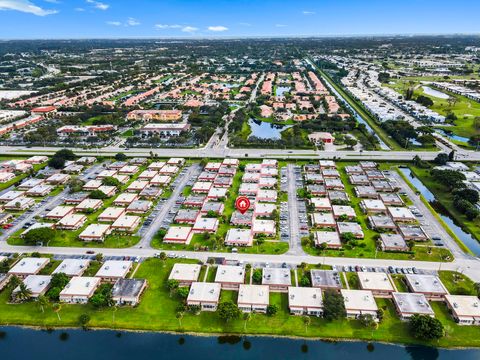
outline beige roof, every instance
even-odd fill
[[[191,285],[187,301],[188,302],[192,301],[197,302],[211,302],[215,303],[219,301],[221,289],[221,284],[215,283],[193,282]]]
[[[288,288],[288,296],[289,306],[291,307],[322,308],[323,306],[322,291],[320,288],[298,287],[294,287],[292,286]]]
[[[368,290],[351,290],[341,289],[341,292],[344,298],[345,306],[346,310],[359,311],[377,311],[378,307],[373,296],[372,292]]]
[[[220,283],[242,284],[244,282],[245,274],[245,269],[241,266],[219,265],[216,272],[215,282]]]
[[[73,277],[63,290],[61,291],[60,296],[87,296],[91,295],[96,288],[100,285],[101,279],[97,277]]]
[[[386,273],[378,272],[358,272],[357,274],[360,282],[361,288],[365,290],[370,290],[374,291],[376,290],[393,292],[394,290],[393,286],[390,281]]]
[[[269,287],[266,285],[250,285],[240,284],[239,288],[238,297],[238,304],[248,304],[265,305],[269,305]]]
[[[199,274],[200,274],[201,266],[197,264],[191,264],[175,263],[169,276],[169,280],[172,279],[180,281],[189,281],[193,282],[198,280]]]

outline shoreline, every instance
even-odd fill
[[[125,332],[128,333],[149,333],[153,334],[184,335],[195,337],[222,337],[235,336],[241,338],[245,337],[258,338],[264,338],[312,341],[319,341],[333,343],[343,342],[362,343],[368,344],[372,343],[403,347],[415,346],[418,347],[427,347],[446,350],[480,350],[480,346],[477,347],[473,346],[438,346],[432,344],[417,342],[397,342],[377,340],[370,340],[359,338],[338,338],[311,336],[313,337],[290,335],[266,334],[240,333],[230,332],[221,333],[211,332],[176,331],[166,330],[157,330],[118,328],[98,327],[94,326],[84,329],[80,327],[66,326],[48,326],[17,324],[0,324],[0,329],[9,327],[39,331],[58,330],[91,331]]]

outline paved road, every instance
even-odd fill
[[[36,203],[30,210],[32,212],[26,212],[21,215],[17,219],[15,225],[8,229],[3,230],[3,232],[0,236],[0,241],[5,241],[9,236],[22,229],[26,223],[36,223],[35,217],[38,216],[48,209],[52,209],[62,203],[64,198],[68,193],[69,189],[67,186],[62,192],[55,196],[46,197],[44,201]],[[97,164],[86,170],[82,176],[79,176],[81,180],[85,181],[93,174],[98,171],[103,167],[101,165]]]
[[[406,151],[370,151],[340,150],[336,151],[310,150],[262,149],[251,149],[215,148],[207,149],[203,148],[193,149],[177,149],[173,148],[163,149],[139,148],[133,148],[126,152],[126,156],[135,157],[149,157],[151,151],[159,157],[176,157],[199,158],[207,157],[212,158],[232,157],[239,158],[264,158],[316,160],[321,159],[364,160],[409,161],[413,159],[416,155],[425,160],[432,160],[437,156],[439,152],[433,151],[418,151],[414,152]],[[0,146],[0,154],[12,156],[19,155],[51,155],[59,149],[55,147],[31,147],[33,148]],[[110,146],[105,148],[85,150],[81,148],[71,148],[72,151],[81,156],[91,155],[92,156],[112,156],[119,152],[125,152],[122,148]],[[456,152],[456,160],[461,161],[480,161],[480,152],[464,150]]]
[[[342,258],[301,255],[291,255],[287,254],[279,255],[217,253],[211,252],[169,251],[168,253],[175,254],[179,256],[195,259],[205,262],[210,257],[224,257],[228,260],[233,260],[242,261],[245,263],[269,263],[273,265],[279,265],[285,262],[290,265],[298,265],[304,262],[310,264],[317,264],[321,263],[326,265],[349,266],[386,267],[390,266],[397,267],[417,267],[418,269],[431,271],[448,270],[462,272],[476,282],[480,282],[480,259],[457,259],[452,262],[447,263],[431,262],[425,262],[405,260],[392,260],[357,258],[359,259],[340,257]],[[46,254],[63,255],[72,256],[86,254],[86,248],[39,247],[29,246],[11,246],[2,241],[0,244],[0,253],[10,252],[25,253],[30,253],[34,251]],[[145,248],[113,249],[94,249],[88,248],[106,256],[120,256],[153,257],[158,250]]]
[[[300,233],[300,229],[298,208],[297,191],[295,171],[294,172],[295,164],[287,164],[287,174],[288,196],[288,204],[289,224],[290,230],[289,245],[290,243],[288,254],[293,255],[305,255],[301,245]]]
[[[170,210],[175,204],[178,198],[182,193],[183,190],[188,182],[192,177],[195,178],[200,174],[201,170],[201,165],[197,163],[188,167],[173,190],[171,195],[163,204],[160,210],[157,215],[153,220],[150,227],[145,231],[139,243],[134,246],[134,248],[138,248],[151,249],[151,242],[156,233],[159,231],[165,218]]]
[[[467,259],[471,258],[471,255],[464,253],[452,237],[447,232],[421,200],[420,196],[414,192],[397,172],[391,170],[390,177],[394,179],[400,187],[401,191],[405,192],[414,205],[423,216],[420,221],[425,232],[431,237],[435,235],[439,236],[448,249],[450,250],[456,259]]]

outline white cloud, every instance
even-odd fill
[[[228,29],[227,27],[223,26],[209,26],[208,29],[210,31],[216,32],[220,32],[227,31]]]
[[[303,11],[302,13],[305,15],[313,15],[317,13],[313,11],[312,11]]]
[[[39,16],[44,16],[58,13],[58,10],[50,10],[44,9],[34,4],[27,0],[0,0],[0,10],[11,10],[23,12],[33,14]]]
[[[275,24],[275,27],[287,27],[287,25],[283,24]]]
[[[175,25],[161,24],[156,24],[155,23],[154,28],[159,29],[178,29],[182,28],[182,25],[174,24]]]
[[[111,6],[108,4],[93,0],[86,0],[87,3],[92,4],[97,9],[102,10],[106,10]]]
[[[137,26],[141,24],[141,23],[134,18],[130,18],[132,17],[128,18],[126,25],[129,26]]]
[[[115,26],[120,26],[123,24],[119,21],[108,21],[106,22],[108,25]]]
[[[199,30],[198,29],[198,28],[191,26],[186,26],[181,29],[182,32],[191,33],[193,33]]]

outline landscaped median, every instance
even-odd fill
[[[0,294],[0,324],[38,326],[43,328],[60,327],[78,327],[80,315],[85,314],[90,317],[87,327],[136,330],[186,332],[212,334],[233,334],[272,335],[298,337],[394,342],[411,344],[416,343],[445,347],[480,346],[480,328],[473,326],[459,326],[453,322],[444,303],[431,302],[436,316],[441,321],[446,330],[446,336],[437,341],[421,342],[410,335],[408,323],[400,321],[391,300],[385,299],[377,299],[378,307],[384,310],[383,320],[376,329],[366,327],[356,320],[346,320],[328,321],[322,318],[310,317],[310,322],[306,322],[304,317],[290,315],[288,308],[288,295],[284,293],[271,293],[269,303],[277,305],[278,311],[274,316],[254,314],[247,319],[242,318],[226,321],[221,319],[217,312],[203,312],[198,315],[186,312],[179,317],[177,312],[180,302],[177,296],[169,291],[166,284],[174,262],[195,263],[190,260],[171,260],[149,259],[141,264],[134,277],[147,279],[148,285],[139,305],[135,308],[127,307],[95,308],[91,305],[69,305],[63,304],[59,307],[53,307],[49,304],[42,309],[36,301],[18,304],[9,304],[9,297],[12,289],[6,288]],[[237,293],[233,291],[222,291],[221,301],[230,300],[236,302]]]

